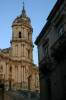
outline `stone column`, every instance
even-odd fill
[[[17,66],[15,66],[16,70],[15,69],[16,75],[16,84],[17,82]]]
[[[25,81],[25,65],[24,67],[24,83]]]
[[[6,81],[7,79],[7,63],[6,65]]]
[[[37,86],[37,82],[36,79],[37,81],[36,77],[37,79],[36,75],[37,76],[35,72],[35,86]]]
[[[24,44],[22,44],[21,47],[21,53],[22,51],[21,56],[24,57]]]
[[[24,43],[23,45],[23,58],[24,56]]]
[[[9,87],[9,64],[6,64],[6,91],[8,91]]]
[[[22,88],[23,90],[23,66],[21,66],[21,78]]]
[[[21,67],[22,69],[21,68],[22,72],[21,70],[22,73],[22,83],[23,81],[23,66]]]
[[[31,49],[31,59],[33,63],[33,49]]]
[[[18,65],[17,67],[17,84],[18,82]]]

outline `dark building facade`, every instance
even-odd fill
[[[66,0],[57,0],[57,1],[50,13],[47,19],[47,22],[40,33],[35,42],[36,46],[37,44],[38,50],[38,56],[39,66],[40,76],[39,74],[40,78],[40,96],[41,100],[66,100]]]

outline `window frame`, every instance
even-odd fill
[[[21,31],[19,31],[19,38],[21,38]]]

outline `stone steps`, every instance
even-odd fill
[[[10,92],[5,92],[5,94],[11,97],[12,98],[14,99],[12,100],[40,100],[38,98],[34,98],[28,97],[25,95],[17,91],[8,91]],[[10,98],[9,100],[11,100]]]

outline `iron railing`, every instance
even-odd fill
[[[53,45],[52,44],[51,51],[51,55],[53,56],[56,51],[60,49],[61,51],[64,45],[66,45],[66,32],[64,32]]]

